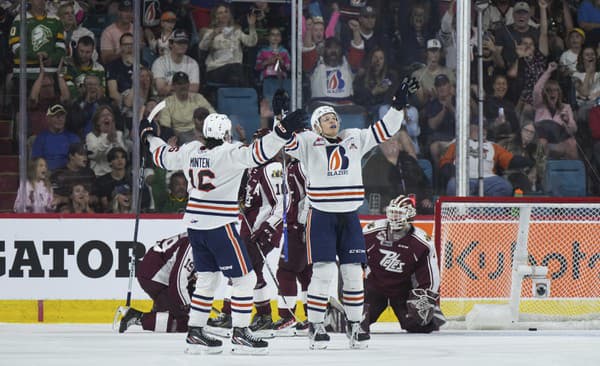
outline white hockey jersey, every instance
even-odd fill
[[[363,156],[376,145],[389,139],[399,130],[404,119],[404,112],[391,108],[383,118],[365,129],[349,129],[340,131],[338,141],[332,142],[312,131],[308,131],[297,134],[286,145],[286,152],[301,161],[303,170],[307,179],[307,194],[311,207],[326,212],[349,212],[357,210],[362,204],[364,196],[364,191],[361,160]]]
[[[244,146],[239,143],[225,143],[212,149],[207,149],[198,141],[193,141],[180,147],[171,147],[158,137],[148,137],[154,164],[159,167],[170,170],[183,170],[188,180],[188,186],[189,198],[183,219],[188,228],[205,230],[220,227],[238,220],[239,211],[238,200],[238,193],[241,180],[245,169],[257,166],[270,160],[284,145],[286,141],[272,132],[260,139],[255,140],[250,146]]]

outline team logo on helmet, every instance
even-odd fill
[[[402,195],[390,200],[390,204],[386,208],[386,216],[390,225],[391,229],[396,230],[402,230],[406,228],[412,220],[412,218],[416,216],[416,211],[414,203],[410,197]]]

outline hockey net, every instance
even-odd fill
[[[548,328],[573,328],[600,329],[600,200],[541,198],[508,198],[442,197],[436,204],[435,221],[435,242],[439,254],[441,278],[440,294],[442,310],[454,326],[472,329],[516,329],[544,325]]]

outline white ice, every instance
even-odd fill
[[[185,334],[164,334],[141,331],[141,328],[133,327],[123,334],[115,333],[109,324],[14,324],[0,323],[0,365],[4,366],[138,366],[176,366],[180,365],[209,366],[231,365],[240,366],[313,366],[357,365],[366,366],[398,366],[421,365],[448,366],[486,366],[541,365],[600,366],[600,330],[532,331],[484,331],[444,330],[428,335],[409,334],[402,332],[397,324],[391,323],[376,324],[369,347],[364,350],[350,350],[344,334],[333,334],[328,349],[320,351],[309,351],[306,337],[276,338],[270,340],[270,354],[265,356],[248,356],[230,355],[226,347],[222,355],[188,355],[184,353],[185,343]]]

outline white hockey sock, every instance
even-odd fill
[[[342,294],[342,301],[348,320],[358,322],[362,320],[363,304],[364,304],[363,273],[361,265],[358,263],[354,263],[350,264],[342,264],[340,267],[343,283]]]
[[[232,283],[233,283],[231,300],[232,318],[232,327],[246,327],[249,325],[253,303],[253,289],[256,283],[256,276],[254,271],[251,272],[241,277],[232,278]]]
[[[253,293],[254,299],[254,303],[256,307],[270,305],[270,295],[267,287],[266,285],[259,289],[254,289]]]
[[[190,318],[188,324],[191,326],[202,327],[206,325],[212,306],[214,294],[219,278],[219,272],[197,272],[197,276],[195,289],[191,299],[190,314]]]
[[[313,272],[310,284],[309,284],[307,296],[308,320],[313,323],[319,323],[324,321],[325,314],[329,297],[328,292],[330,283],[337,273],[337,266],[335,262],[321,262],[313,264]]]

